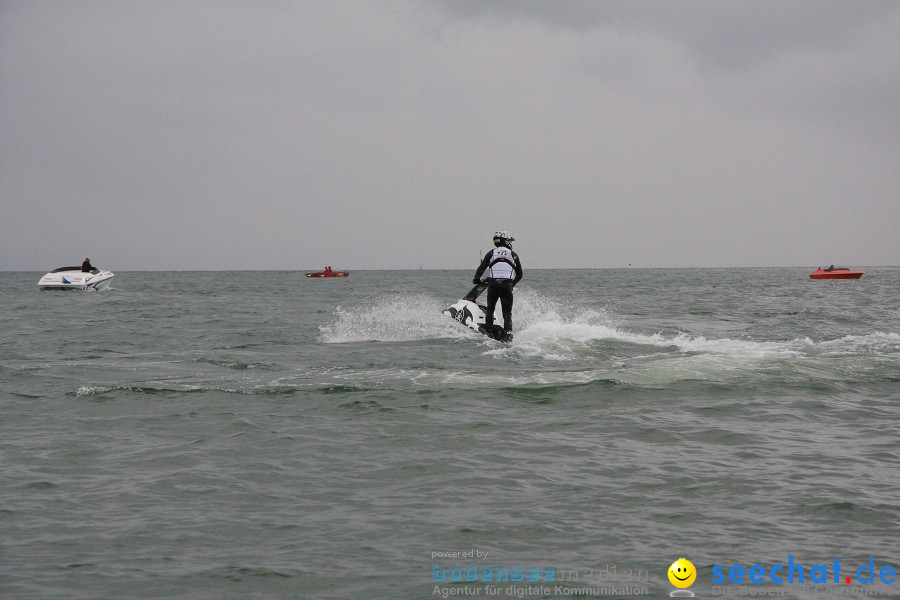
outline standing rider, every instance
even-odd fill
[[[512,249],[511,243],[515,240],[507,231],[499,231],[494,234],[493,241],[495,247],[485,255],[474,276],[473,283],[477,285],[481,283],[480,279],[485,270],[489,268],[489,277],[485,281],[487,285],[487,306],[485,318],[485,329],[490,332],[493,326],[495,306],[500,299],[504,323],[503,330],[510,333],[512,328],[513,288],[522,278],[523,274],[520,259]]]

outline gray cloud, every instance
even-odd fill
[[[580,31],[597,30],[645,32],[653,36],[666,37],[685,45],[702,65],[731,70],[749,68],[785,53],[800,50],[826,50],[846,47],[871,24],[896,15],[897,5],[891,0],[855,3],[838,0],[759,0],[752,2],[740,0],[684,0],[669,2],[646,0],[555,0],[551,2],[539,0],[432,0],[433,5],[452,18],[500,22],[512,20],[535,21],[550,27]]]

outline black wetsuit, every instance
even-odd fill
[[[83,272],[90,272],[94,270],[95,269],[91,264],[89,261],[85,261],[82,263],[81,270]]]
[[[490,330],[493,325],[495,308],[498,300],[500,301],[504,322],[503,331],[512,331],[513,287],[523,278],[523,273],[520,260],[517,254],[509,247],[510,258],[503,260],[511,265],[515,274],[515,278],[487,278],[487,306],[485,318],[485,328]],[[479,279],[485,271],[499,261],[494,259],[495,250],[491,250],[485,256],[475,273],[474,281]]]

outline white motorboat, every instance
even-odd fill
[[[114,276],[113,272],[94,269],[88,272],[82,272],[81,267],[60,267],[46,274],[39,280],[38,287],[42,290],[58,290],[73,289],[89,291],[99,291],[109,286]]]

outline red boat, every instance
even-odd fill
[[[845,267],[834,267],[833,265],[825,269],[819,268],[809,274],[810,279],[859,279],[864,273],[863,271],[855,270]]]
[[[323,271],[315,272],[310,272],[306,273],[306,277],[312,278],[335,277],[348,277],[350,272],[342,271],[334,271],[330,266],[326,266]]]

